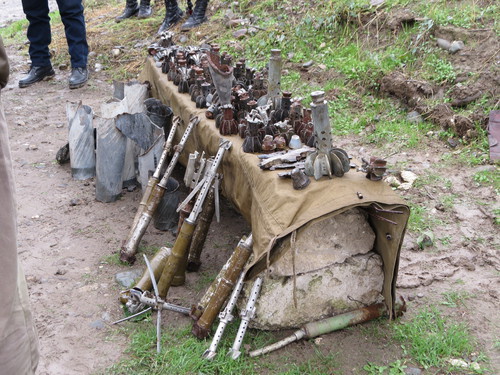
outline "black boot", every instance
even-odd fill
[[[139,6],[138,5],[137,0],[126,0],[126,6],[122,14],[121,15],[116,17],[115,20],[116,22],[120,22],[125,19],[129,18],[137,14],[139,10]]]
[[[20,88],[24,88],[30,86],[35,83],[47,79],[52,78],[55,74],[55,73],[51,65],[42,67],[32,66],[31,67],[26,77],[20,80],[18,84]]]
[[[178,6],[177,0],[165,0],[165,5],[166,11],[164,20],[161,25],[158,31],[158,35],[162,33],[167,30],[179,21],[182,17],[184,13]]]
[[[206,18],[205,14],[208,4],[208,0],[197,0],[195,5],[194,10],[190,17],[187,20],[181,27],[181,31],[187,31],[197,26],[206,21],[207,21],[207,16]]]
[[[137,17],[140,19],[144,19],[150,17],[152,14],[152,9],[150,5],[150,0],[141,0]]]
[[[85,85],[85,84],[88,80],[89,75],[88,70],[86,67],[75,67],[77,68],[72,68],[72,70],[71,74],[69,78],[69,87],[70,89],[74,89],[79,88]]]

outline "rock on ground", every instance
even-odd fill
[[[381,293],[384,276],[381,257],[372,251],[375,235],[368,223],[364,211],[357,208],[309,225],[299,231],[295,245],[270,267],[269,273],[263,272],[264,282],[256,307],[256,316],[252,322],[253,327],[266,330],[297,327],[307,323],[381,301]],[[244,293],[248,296],[251,286],[246,284]],[[246,301],[244,297],[239,301],[242,309],[245,305]]]

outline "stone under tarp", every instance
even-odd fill
[[[244,153],[242,149],[243,140],[237,135],[224,137],[232,142],[232,147],[225,155],[220,168],[223,178],[221,185],[223,195],[231,201],[251,226],[254,241],[252,262],[249,266],[247,278],[251,278],[267,269],[280,254],[279,247],[283,253],[283,245],[293,232],[297,230],[297,242],[303,237],[308,238],[307,230],[300,230],[310,224],[358,207],[363,209],[368,215],[368,221],[375,235],[373,250],[382,258],[384,276],[382,293],[391,316],[393,311],[399,255],[409,215],[409,208],[404,202],[385,182],[368,180],[364,174],[353,169],[343,177],[330,179],[325,177],[317,181],[313,180],[305,190],[294,190],[290,180],[277,177],[278,171],[264,171],[258,167],[259,160],[256,154]],[[177,88],[157,66],[152,58],[147,58],[139,79],[150,84],[152,95],[171,107],[175,115],[180,116],[183,121],[177,130],[175,141],[179,141],[191,116],[197,115],[201,121],[194,130],[185,146],[180,162],[186,165],[188,153],[205,151],[209,155],[215,155],[222,137],[215,126],[215,121],[206,119],[204,109],[198,109],[187,94],[179,94]],[[327,231],[323,233],[326,242],[331,233]]]

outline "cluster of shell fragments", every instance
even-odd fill
[[[178,88],[179,93],[187,93],[198,108],[206,108],[205,115],[214,121],[222,136],[238,134],[243,140],[243,151],[250,153],[261,152],[268,153],[306,146],[317,148],[301,167],[305,173],[318,179],[325,175],[329,177],[335,176],[340,177],[349,170],[350,165],[348,155],[344,150],[333,147],[327,105],[322,92],[312,93],[313,102],[310,108],[303,107],[302,98],[293,98],[290,92],[282,92],[280,87],[282,64],[281,51],[276,49],[272,50],[268,67],[259,71],[247,66],[243,57],[233,64],[233,57],[221,51],[219,46],[215,44],[198,47],[175,45],[172,41],[173,33],[167,32],[162,35],[160,42],[149,47],[149,52],[162,67],[162,71]]]

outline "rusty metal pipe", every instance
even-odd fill
[[[172,253],[168,258],[158,284],[159,294],[161,298],[165,298],[171,285],[174,277],[191,244],[192,236],[200,213],[204,202],[216,176],[216,172],[221,162],[225,152],[231,148],[232,144],[228,141],[222,141],[209,171],[207,171],[204,184],[201,188],[189,217],[185,219],[182,225],[177,238],[172,249]]]
[[[203,205],[202,211],[200,215],[199,221],[193,234],[192,242],[189,251],[189,255],[187,261],[187,271],[198,271],[201,265],[201,261],[200,258],[208,233],[215,211],[215,188],[210,190],[210,191]]]
[[[120,254],[120,260],[133,264],[135,261],[135,256],[139,244],[162,198],[165,193],[168,180],[171,175],[176,164],[179,158],[183,148],[192,130],[200,121],[198,117],[193,117],[187,127],[166,170],[160,182],[152,189],[150,198],[136,225],[132,229],[125,244],[121,249]]]
[[[170,286],[182,286],[185,282],[185,275],[187,263],[188,253],[186,250],[183,255],[182,259],[181,259],[173,278]],[[184,222],[189,216],[193,208],[193,202],[190,202],[180,210],[178,228],[179,233]],[[196,229],[198,226],[197,224],[192,236],[196,233]],[[191,244],[193,239],[192,237]]]
[[[247,239],[241,240],[233,253],[222,276],[209,297],[209,300],[200,317],[193,326],[192,333],[197,337],[202,339],[208,336],[211,327],[216,317],[219,313],[224,303],[229,296],[236,283],[238,278],[242,271],[252,252],[253,238],[251,234]]]
[[[196,321],[199,319],[205,310],[217,286],[220,282],[229,266],[233,262],[232,258],[237,255],[233,252],[230,257],[226,262],[219,272],[216,277],[207,289],[204,295],[196,305],[192,305],[192,307],[190,315],[193,320]],[[247,237],[244,235],[240,241],[246,241]]]
[[[173,139],[177,128],[180,121],[180,119],[177,115],[174,119],[173,124],[170,131],[167,139],[164,145],[164,148],[154,173],[150,178],[147,186],[144,193],[135,216],[131,229],[129,233],[129,238],[132,236],[134,229],[147,206],[148,201],[151,197],[154,187],[159,183],[161,171],[165,168],[167,161],[169,152],[171,152]]]
[[[195,227],[195,223],[190,222],[187,218],[184,222],[173,246],[171,255],[167,259],[158,283],[159,295],[163,300],[166,296],[171,285],[176,272],[191,242],[193,232]]]

